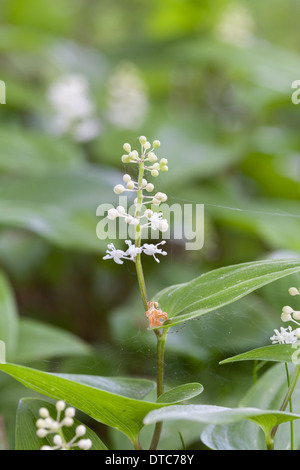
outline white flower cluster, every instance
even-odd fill
[[[76,446],[81,450],[89,450],[92,446],[92,441],[89,439],[82,439],[86,432],[86,427],[83,425],[78,425],[75,430],[75,436],[68,442],[65,441],[62,429],[64,427],[70,427],[74,425],[75,408],[71,407],[66,407],[66,403],[61,400],[56,403],[57,416],[55,420],[51,417],[47,408],[43,407],[39,409],[40,418],[36,421],[37,431],[37,436],[40,438],[44,438],[49,434],[54,434],[53,439],[53,446],[45,445],[41,447],[41,450],[69,450]],[[64,417],[60,416],[64,410]]]
[[[132,63],[128,62],[120,64],[110,78],[108,84],[108,98],[106,114],[106,120],[117,128],[126,129],[138,129],[144,121],[149,107],[147,92],[144,82],[140,76],[138,68]]]
[[[69,74],[64,76],[59,80],[50,86],[47,94],[49,102],[54,110],[54,116],[50,125],[50,130],[56,135],[61,135],[69,133],[76,141],[80,142],[89,141],[93,139],[100,133],[101,129],[100,121],[96,116],[96,112],[95,107],[89,95],[89,85],[85,76],[77,74]]]
[[[159,263],[159,259],[156,258],[155,254],[160,254],[164,256],[167,255],[167,251],[162,251],[162,249],[157,247],[166,243],[165,241],[161,241],[161,242],[155,245],[146,243],[140,248],[136,247],[129,239],[124,242],[130,247],[125,251],[118,249],[116,249],[113,243],[110,243],[106,251],[107,255],[103,257],[104,260],[108,259],[112,259],[118,264],[123,264],[123,259],[128,260],[134,261],[135,258],[138,253],[144,253],[147,255],[153,256],[155,260]]]
[[[157,192],[153,195],[145,195],[144,191],[151,194],[154,190],[154,185],[143,178],[139,181],[133,181],[129,174],[124,174],[123,179],[124,184],[117,184],[114,188],[115,194],[119,195],[126,191],[138,193],[138,197],[134,199],[134,206],[139,208],[134,215],[128,214],[123,206],[119,206],[109,209],[107,218],[111,220],[118,218],[123,218],[127,224],[134,225],[141,230],[149,227],[153,230],[158,230],[165,233],[168,229],[168,224],[167,220],[163,218],[162,212],[156,212],[151,209],[146,207],[147,203],[157,207],[167,200],[167,195],[162,192]],[[145,136],[140,136],[139,141],[141,145],[141,153],[139,154],[136,150],[132,150],[129,143],[124,143],[123,148],[127,153],[121,156],[122,163],[131,163],[142,164],[143,171],[149,171],[152,177],[157,177],[160,171],[164,172],[168,171],[168,162],[166,158],[161,158],[159,162],[154,151],[160,146],[160,142],[156,140],[151,144]],[[106,251],[107,255],[102,259],[112,259],[119,264],[123,264],[123,259],[134,261],[137,254],[142,253],[153,256],[158,263],[159,261],[154,254],[166,255],[167,253],[158,247],[166,242],[164,241],[157,244],[145,244],[137,248],[131,241],[127,240],[124,242],[129,246],[126,251],[116,249],[113,243],[109,244]]]
[[[282,322],[292,322],[298,325],[299,327],[293,330],[291,326],[289,326],[286,328],[281,327],[280,330],[274,329],[275,334],[271,338],[272,344],[292,344],[299,343],[300,337],[300,323],[296,320],[300,320],[300,311],[295,310],[289,306],[284,306],[282,310],[281,317]],[[300,290],[295,287],[291,287],[288,291],[291,296],[300,295]]]

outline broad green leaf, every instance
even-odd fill
[[[220,364],[224,364],[234,362],[249,360],[273,361],[276,362],[285,362],[299,363],[300,349],[291,344],[279,344],[277,345],[272,345],[255,349],[226,359],[220,362]]]
[[[53,172],[49,174],[29,177],[21,179],[14,178],[9,181],[2,179],[0,190],[0,225],[17,228],[25,229],[38,235],[50,242],[64,248],[96,252],[102,252],[108,241],[97,238],[96,229],[99,219],[96,215],[97,208],[102,204],[113,203],[114,197],[112,189],[115,183],[119,181],[119,176],[117,172],[86,164],[84,167],[67,171]]]
[[[267,441],[269,440],[271,431],[273,427],[286,422],[300,419],[300,414],[296,414],[274,410],[263,410],[255,408],[229,408],[220,406],[208,405],[173,405],[159,410],[155,410],[149,413],[144,420],[144,424],[151,424],[159,421],[172,420],[182,420],[195,421],[200,423],[217,424],[223,424],[234,423],[243,420],[249,420],[259,426],[264,432]]]
[[[8,374],[32,390],[43,394],[51,398],[60,399],[64,400],[69,404],[82,411],[96,420],[102,423],[117,429],[127,435],[134,444],[143,425],[143,419],[149,411],[160,408],[165,405],[156,403],[152,403],[134,399],[104,390],[56,375],[21,366],[12,364],[0,364],[0,370]]]
[[[173,403],[185,401],[195,397],[202,393],[203,389],[202,385],[198,383],[190,383],[175,387],[163,393],[157,400],[158,403]]]
[[[33,398],[24,398],[20,400],[18,407],[16,420],[15,443],[15,450],[40,450],[43,445],[53,446],[53,433],[42,439],[36,435],[37,428],[36,426],[36,422],[40,417],[39,410],[42,406],[48,409],[51,417],[56,419],[57,413],[55,406],[47,401]],[[107,448],[95,433],[85,425],[86,431],[84,438],[88,438],[91,439],[93,444],[90,450],[107,450]],[[74,437],[76,427],[82,423],[75,417],[74,420],[74,424],[70,427],[63,427],[63,432],[67,443]],[[78,446],[72,449],[78,450]]]
[[[266,446],[264,436],[260,431],[260,429],[253,423],[247,420],[235,422],[228,425],[207,425],[201,434],[201,440],[210,450],[266,450]]]
[[[159,302],[161,308],[168,313],[170,320],[163,325],[168,327],[197,317],[231,303],[245,296],[259,288],[269,283],[300,270],[300,264],[299,260],[285,259],[287,260],[270,260],[245,263],[221,268],[205,273],[193,280],[185,283],[169,287],[158,293],[153,299]]]
[[[56,139],[46,134],[36,133],[28,130],[24,131],[20,129],[8,128],[2,128],[0,131],[0,139],[2,143],[2,151],[0,157],[0,172],[13,173],[25,175],[45,174],[51,172],[57,169],[58,171],[83,166],[83,156],[77,145],[73,145],[69,142],[62,139]]]
[[[7,279],[5,275],[0,271],[0,338],[6,345],[6,350],[7,354],[14,353],[15,349],[16,351],[18,336],[18,322],[17,309],[14,297]]]
[[[100,389],[101,390],[139,400],[143,399],[147,395],[155,388],[155,382],[145,379],[138,379],[118,377],[108,377],[88,375],[78,374],[67,374],[63,373],[61,374],[54,374],[54,375],[89,386]]]
[[[259,428],[249,421],[235,422],[237,423],[218,425],[212,425],[205,428],[201,435],[202,441],[209,447],[216,450],[230,450],[265,449],[265,444],[262,438]],[[261,409],[280,409],[282,402],[287,390],[287,380],[285,366],[282,364],[276,364],[266,371],[248,391],[239,404],[240,407],[258,407]],[[288,424],[282,424],[278,429],[275,438],[275,449],[282,450],[288,449],[290,445],[290,432]],[[293,413],[300,414],[300,382],[298,381],[293,393]],[[300,441],[300,420],[293,423],[294,433],[295,448],[299,447]],[[292,374],[295,366],[291,364],[289,367],[290,378]]]
[[[25,318],[20,318],[19,323],[19,338],[16,350],[13,355],[8,355],[8,361],[21,362],[43,359],[54,357],[60,357],[70,355],[83,355],[91,353],[91,348],[84,341],[67,331],[61,328],[43,323],[36,320]]]

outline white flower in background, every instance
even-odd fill
[[[217,26],[215,31],[217,38],[224,42],[229,43],[241,48],[251,46],[254,41],[254,35],[253,31],[254,27],[254,21],[249,10],[244,6],[235,4],[228,7]]]
[[[300,327],[299,329],[300,323],[296,320],[300,320],[300,311],[295,310],[291,307],[287,305],[282,308],[281,317],[282,322],[293,322],[299,326],[294,331],[290,325],[286,328],[281,327],[280,330],[274,329],[274,335],[270,339],[273,344],[299,344],[300,336]],[[296,287],[292,287],[288,289],[289,294],[292,296],[300,295],[299,289],[295,288]]]
[[[91,99],[88,80],[85,76],[77,74],[70,74],[64,76],[59,80],[50,86],[47,94],[48,100],[54,111],[54,115],[50,123],[50,130],[56,135],[70,134],[76,141],[84,142],[94,139],[101,131],[100,121],[96,116],[96,110],[94,104]]]
[[[140,75],[137,67],[131,63],[123,63],[117,68],[109,80],[108,87],[108,92],[107,109],[105,114],[108,122],[118,128],[129,129],[135,129],[140,127],[145,120],[148,109],[148,98],[145,84]]]
[[[89,438],[79,439],[86,434],[86,427],[83,425],[78,425],[75,430],[75,436],[68,442],[66,443],[63,432],[63,427],[70,427],[74,425],[75,408],[71,407],[66,407],[66,403],[60,399],[56,404],[57,415],[55,419],[51,417],[47,408],[43,407],[39,411],[40,418],[36,421],[37,431],[36,435],[40,438],[44,438],[50,434],[54,434],[53,439],[53,446],[47,445],[42,445],[41,450],[69,450],[76,446],[81,450],[89,450],[92,446],[92,442]],[[63,418],[61,415],[63,411]]]

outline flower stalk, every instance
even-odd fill
[[[127,185],[117,184],[114,188],[115,194],[119,195],[125,191],[136,192],[134,216],[129,215],[122,206],[110,209],[107,216],[111,221],[118,217],[123,217],[126,223],[134,225],[134,244],[129,240],[125,241],[128,246],[127,251],[116,249],[112,243],[109,244],[104,259],[112,259],[119,264],[123,264],[123,259],[134,261],[136,269],[137,277],[145,313],[149,321],[149,329],[152,329],[157,339],[157,398],[164,392],[164,352],[168,328],[161,328],[168,317],[167,313],[162,311],[155,301],[148,301],[142,265],[142,254],[153,256],[156,262],[160,262],[156,255],[168,255],[159,246],[165,244],[164,240],[155,245],[146,243],[142,245],[142,229],[150,227],[154,230],[165,232],[168,228],[167,220],[162,218],[162,213],[152,210],[146,204],[152,204],[154,209],[167,200],[166,194],[158,191],[154,196],[144,195],[144,190],[149,193],[153,192],[155,186],[144,178],[146,171],[150,172],[151,176],[156,178],[160,171],[168,171],[167,159],[163,158],[159,161],[154,151],[161,145],[158,140],[153,141],[152,146],[146,137],[142,136],[138,139],[141,146],[141,153],[131,149],[130,144],[126,143],[122,147],[127,153],[121,157],[122,163],[136,163],[138,167],[138,182],[133,181],[128,173],[123,176],[123,182]],[[150,449],[156,449],[161,433],[162,423],[156,423]],[[139,443],[134,444],[136,450],[140,448]]]

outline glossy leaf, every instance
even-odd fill
[[[107,384],[103,389],[88,385],[81,382],[60,376],[13,364],[0,364],[0,370],[8,374],[32,390],[43,394],[51,398],[60,399],[64,400],[69,404],[82,411],[96,420],[102,423],[117,429],[127,435],[132,442],[136,442],[139,433],[143,426],[143,419],[148,412],[154,409],[162,408],[163,404],[153,403],[143,401],[130,398],[120,395],[120,383],[115,387],[107,391]],[[128,393],[129,382],[127,382],[125,393]],[[69,376],[73,378],[77,376]]]
[[[200,423],[217,424],[223,424],[234,423],[243,420],[249,420],[259,426],[264,432],[267,440],[269,439],[272,428],[282,423],[295,420],[300,419],[300,414],[296,414],[274,410],[263,410],[255,408],[228,408],[220,406],[208,405],[172,405],[159,411],[155,410],[149,413],[144,420],[144,424],[151,424],[159,421],[172,420],[182,420],[195,421]]]
[[[16,362],[22,362],[48,358],[78,355],[85,355],[91,353],[91,347],[82,340],[69,332],[61,328],[35,320],[26,318],[19,318],[19,337],[17,347],[15,352],[12,356],[8,354],[8,360]]]
[[[53,433],[42,439],[36,435],[37,428],[36,426],[36,422],[40,417],[39,410],[42,406],[48,409],[51,417],[56,419],[57,412],[55,406],[47,401],[33,398],[24,398],[20,400],[18,407],[16,421],[15,444],[15,450],[40,450],[43,445],[53,446]],[[95,433],[85,425],[86,431],[84,438],[88,438],[92,440],[92,445],[91,450],[107,450],[107,448]],[[63,427],[63,432],[67,443],[74,437],[76,427],[82,423],[75,417],[74,420],[74,424],[70,427]],[[78,447],[74,447],[73,450],[78,450]]]
[[[195,397],[202,393],[203,389],[204,389],[202,385],[198,383],[190,383],[175,387],[163,393],[157,400],[158,403],[173,403],[185,401]]]
[[[193,280],[185,283],[169,287],[160,292],[153,298],[158,301],[162,309],[168,313],[170,320],[165,326],[170,326],[187,321],[231,303],[245,296],[259,288],[269,283],[300,270],[300,261],[288,259],[286,260],[270,260],[245,263],[221,268],[205,273]]]
[[[255,349],[226,359],[220,362],[220,364],[223,364],[241,361],[252,360],[270,361],[279,362],[290,362],[294,363],[299,362],[300,350],[297,346],[290,344],[279,344],[277,345],[272,345]]]
[[[265,449],[265,444],[261,434],[259,428],[249,421],[239,421],[241,422],[219,425],[211,425],[205,428],[201,435],[202,441],[209,447],[216,450],[246,450]],[[239,403],[239,407],[258,407],[261,409],[280,409],[282,402],[287,390],[287,380],[285,366],[282,364],[275,364],[262,375],[253,385]],[[290,449],[290,433],[288,424],[282,424],[278,429],[275,438],[275,449],[282,450]],[[300,415],[300,384],[298,380],[293,393],[293,412]],[[294,442],[295,448],[299,447],[300,441],[300,420],[293,423],[294,431]],[[291,377],[295,366],[290,363],[289,372]]]
[[[7,354],[13,353],[16,349],[17,345],[18,331],[18,323],[17,310],[14,297],[7,279],[5,275],[0,271],[0,340],[6,344],[6,348]]]

